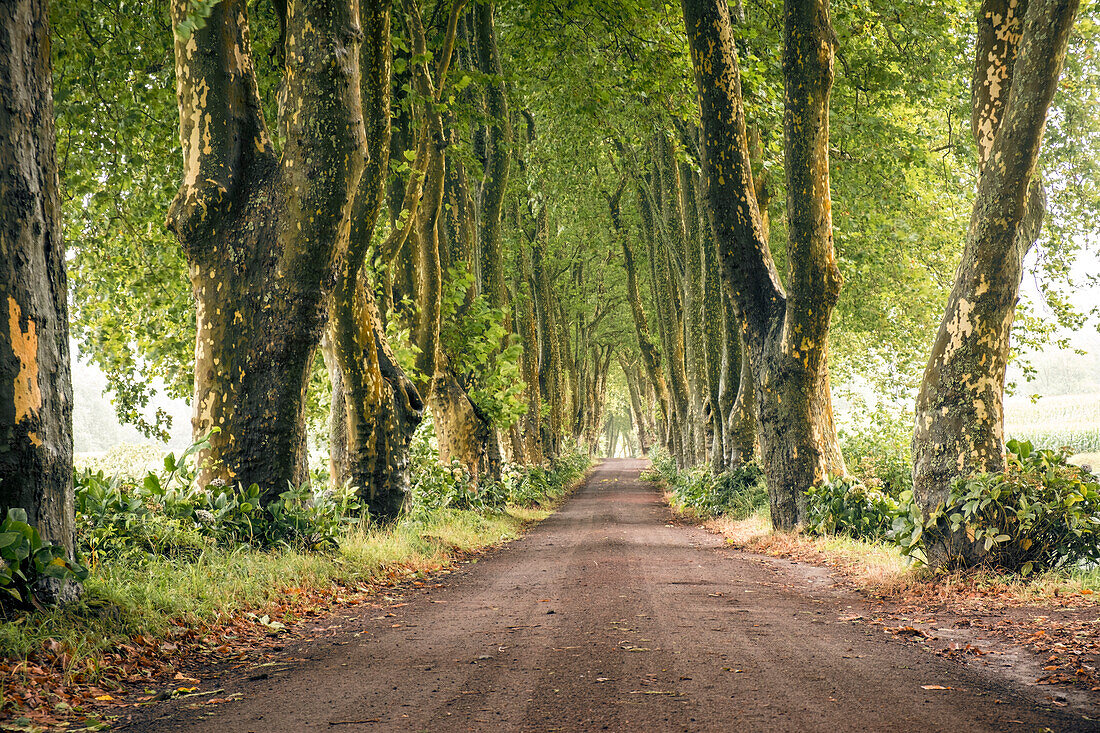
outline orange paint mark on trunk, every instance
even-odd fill
[[[21,308],[14,298],[9,296],[9,326],[11,349],[20,362],[20,368],[14,382],[15,423],[21,422],[26,419],[34,419],[41,407],[42,400],[38,380],[38,370],[37,357],[38,341],[35,321],[28,318],[28,330],[24,332],[20,324],[22,317]],[[41,440],[33,431],[28,437],[36,447],[41,445]]]

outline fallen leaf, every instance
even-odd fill
[[[922,689],[927,690],[948,690],[953,688],[947,687],[940,685],[921,685]]]

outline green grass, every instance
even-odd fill
[[[478,549],[518,537],[525,523],[550,515],[550,508],[511,507],[507,512],[482,514],[469,511],[445,510],[384,529],[353,530],[343,538],[338,551],[326,553],[281,549],[264,551],[243,546],[230,550],[207,548],[195,561],[183,564],[149,555],[138,560],[108,562],[94,569],[85,586],[84,600],[65,609],[22,614],[0,624],[0,657],[26,658],[53,638],[69,650],[68,673],[78,669],[96,675],[96,656],[137,635],[162,637],[173,622],[195,626],[262,609],[285,597],[286,589],[324,590],[382,581],[395,569],[411,574],[447,566],[458,552]]]

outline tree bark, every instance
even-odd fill
[[[722,287],[715,243],[710,223],[705,214],[705,204],[702,193],[702,183],[701,178],[693,187],[697,200],[696,209],[703,256],[704,283],[703,298],[704,360],[706,383],[706,391],[712,435],[710,450],[711,473],[718,474],[728,469],[728,450],[726,446],[726,420],[729,411],[723,409],[721,397],[723,362],[727,348],[726,340],[739,338],[738,330],[730,330],[726,322],[726,295]]]
[[[0,456],[0,522],[11,508],[22,508],[45,542],[63,547],[69,559],[74,559],[74,522],[72,412],[65,254],[61,231],[47,2],[43,0],[14,0],[0,4],[0,154],[0,298],[6,315],[0,333],[0,429],[6,438]],[[76,585],[52,583],[39,589],[41,600],[54,602],[75,598]]]
[[[682,468],[692,465],[694,455],[693,442],[694,435],[690,423],[690,395],[684,358],[684,337],[678,289],[673,281],[672,255],[663,235],[664,225],[657,217],[655,196],[645,190],[645,185],[639,182],[639,204],[646,238],[651,269],[651,283],[658,315],[658,324],[664,358],[669,367],[669,395],[671,412],[668,418],[670,450]]]
[[[621,353],[618,357],[620,366],[624,374],[628,389],[633,420],[638,439],[639,447],[643,456],[647,456],[655,441],[651,426],[647,420],[640,382],[635,366],[628,363]]]
[[[548,242],[548,226],[542,227],[545,220],[545,207],[540,212],[541,221],[538,227],[539,233],[532,245],[532,273],[535,291],[534,296],[535,311],[538,323],[540,352],[539,357],[539,371],[540,391],[548,400],[550,409],[543,435],[543,452],[548,458],[560,455],[564,408],[563,403],[564,387],[561,350],[562,337],[556,315],[551,291],[552,287],[548,265],[545,261],[545,253]]]
[[[299,2],[289,5],[286,17],[287,78],[280,95],[280,124],[286,140],[282,157],[277,159],[263,117],[253,66],[245,0],[227,0],[215,5],[206,26],[185,39],[176,38],[177,92],[184,163],[182,183],[167,218],[188,259],[197,312],[195,387],[193,427],[196,438],[220,428],[202,454],[200,480],[259,485],[268,499],[305,479],[303,406],[308,372],[325,320],[328,291],[337,261],[347,247],[353,197],[364,167],[365,137],[360,96],[358,8],[352,3]],[[192,11],[189,0],[172,0],[172,21],[178,25]]]
[[[486,109],[490,122],[487,138],[485,176],[481,192],[480,215],[480,240],[483,290],[493,307],[505,309],[507,296],[501,236],[501,218],[511,159],[511,127],[500,59],[497,45],[493,2],[483,2],[476,7],[476,46],[479,70],[491,78],[486,88]]]
[[[538,332],[534,309],[535,294],[534,279],[531,273],[529,264],[524,256],[524,273],[522,284],[526,286],[526,291],[520,301],[522,316],[518,320],[523,330],[524,349],[522,360],[524,379],[526,386],[527,412],[523,420],[523,433],[527,462],[540,465],[543,460],[541,418],[542,397],[540,387],[538,363]]]
[[[364,266],[380,211],[388,160],[390,137],[390,5],[388,1],[369,4],[363,14],[364,41],[361,52],[363,109],[366,126],[367,163],[354,199],[347,252],[338,264],[329,312],[329,326],[322,347],[332,386],[330,426],[330,475],[333,486],[353,483],[375,517],[392,518],[400,511],[410,486],[407,447],[422,414],[422,399],[390,354],[373,292],[375,287]]]
[[[713,228],[718,242],[724,283],[732,294],[752,367],[773,526],[780,529],[796,528],[805,520],[805,491],[831,474],[846,471],[835,435],[826,358],[829,320],[841,283],[832,243],[828,167],[828,102],[831,85],[834,38],[824,0],[787,0],[784,25],[785,129],[785,161],[788,183],[790,295],[784,290],[768,246],[754,188],[736,53],[727,5],[719,0],[682,0],[702,116],[703,163]]]
[[[1077,0],[1030,0],[1026,2],[985,0],[979,15],[973,92],[973,129],[979,151],[980,175],[963,254],[924,376],[918,400],[913,442],[915,499],[926,514],[947,498],[952,479],[975,471],[1003,471],[1003,389],[1024,256],[1037,236],[1042,213],[1041,192],[1033,180],[1048,109],[1058,84],[1078,4]],[[963,530],[953,533],[943,527],[926,535],[929,562],[937,566],[957,561],[972,563],[980,560],[984,549],[970,542]]]
[[[708,384],[705,364],[706,354],[706,343],[703,319],[705,292],[702,245],[703,238],[698,215],[696,194],[690,169],[685,163],[676,165],[679,173],[681,209],[685,223],[684,262],[681,287],[683,302],[685,338],[685,363],[690,393],[691,426],[693,439],[694,461],[696,465],[703,463],[707,457],[706,427],[708,423],[705,407]]]
[[[661,363],[660,352],[652,337],[647,317],[642,304],[634,253],[623,227],[621,217],[620,205],[623,188],[621,184],[618,191],[608,199],[613,234],[619,241],[623,256],[623,264],[627,280],[627,297],[643,363],[650,380],[655,387],[661,411],[667,425],[671,414],[671,400]]]

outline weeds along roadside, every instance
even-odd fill
[[[203,630],[241,621],[278,631],[286,614],[338,605],[351,597],[366,597],[376,585],[445,568],[463,554],[516,538],[527,523],[542,520],[584,475],[590,462],[586,455],[567,453],[548,466],[507,466],[501,482],[474,487],[458,466],[441,466],[435,458],[429,426],[415,438],[409,511],[397,523],[379,528],[363,518],[352,489],[334,491],[309,484],[288,490],[273,504],[261,509],[249,489],[220,486],[195,487],[192,482],[194,448],[178,458],[168,455],[163,468],[140,477],[110,477],[105,470],[77,472],[79,559],[88,569],[81,600],[59,609],[39,609],[30,598],[6,600],[0,619],[0,711],[67,703],[48,692],[52,686],[60,694],[88,685],[111,689],[123,682],[134,682],[133,665],[123,674],[118,649],[153,647],[185,635],[201,644]]]
[[[1100,592],[1100,483],[1091,472],[1068,462],[1066,451],[1036,450],[1030,443],[1009,441],[1007,468],[1002,474],[976,474],[956,481],[946,502],[929,517],[922,517],[912,508],[911,491],[895,465],[905,462],[878,455],[875,460],[849,457],[855,476],[830,480],[808,492],[809,523],[802,534],[775,533],[769,526],[766,489],[758,468],[752,464],[715,477],[701,469],[679,471],[669,457],[658,452],[646,477],[662,484],[671,507],[681,514],[702,521],[710,530],[723,534],[731,544],[752,551],[828,565],[852,579],[858,586],[878,595],[958,591],[1009,604],[1060,602],[1068,596],[1090,597]],[[942,531],[964,531],[986,550],[986,563],[965,573],[949,567],[934,573],[922,565],[926,538]]]

